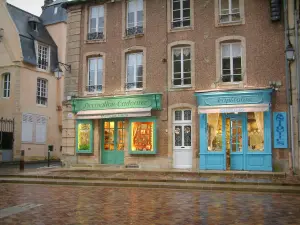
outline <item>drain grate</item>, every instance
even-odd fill
[[[42,206],[42,204],[35,204],[29,203],[26,203],[19,205],[3,209],[0,210],[0,218],[8,217],[9,216],[22,212],[29,210],[36,207]]]

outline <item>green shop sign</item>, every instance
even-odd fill
[[[146,94],[142,95],[120,96],[113,97],[91,98],[80,98],[72,99],[72,104],[73,112],[76,113],[80,111],[97,110],[114,109],[137,108],[151,108],[155,110],[161,110],[161,102],[162,94]]]

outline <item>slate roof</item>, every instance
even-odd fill
[[[50,57],[51,55],[50,61],[51,65],[50,66],[51,72],[56,68],[58,63],[57,50],[57,46],[43,24],[40,18],[30,13],[16,7],[10,4],[7,4],[7,8],[17,28],[20,38],[21,45],[23,57],[23,61],[30,64],[35,66],[37,65],[37,61],[34,42],[35,40],[46,45],[50,46],[51,51],[50,52]],[[35,31],[29,21],[40,21],[37,24],[37,31]]]
[[[62,4],[68,0],[56,0],[56,1],[48,5],[44,8],[42,13],[40,17],[42,20],[44,25],[49,25],[62,22],[66,22],[67,20],[67,12],[65,8],[62,8]],[[56,6],[57,8],[57,12],[55,15],[54,13]]]

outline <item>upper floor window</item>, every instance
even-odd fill
[[[172,62],[173,66],[172,67],[172,81],[173,79],[172,85],[175,86],[191,86],[191,50],[190,46],[186,46],[184,47],[178,47],[172,48]]]
[[[38,61],[37,64],[38,68],[45,70],[48,70],[50,54],[49,47],[47,46],[43,46],[45,45],[38,44],[37,51],[38,49],[37,60]]]
[[[2,75],[3,85],[3,97],[5,98],[9,98],[10,96],[10,73],[6,73]]]
[[[103,75],[103,59],[102,57],[98,57],[96,58],[89,58],[88,61],[88,84],[86,88],[86,91],[89,92],[101,92],[103,84],[102,85]]]
[[[191,25],[191,15],[190,0],[172,0],[172,28],[187,27]]]
[[[141,34],[143,33],[143,0],[129,0],[127,3],[127,20],[126,35],[128,36],[132,35]]]
[[[47,105],[48,97],[48,81],[44,79],[40,78],[38,78],[37,81],[37,86],[36,103],[39,105]]]
[[[126,67],[126,89],[142,89],[143,87],[143,52],[138,52],[134,53],[128,53],[126,56],[126,62],[127,60]]]
[[[90,7],[89,25],[88,40],[96,40],[103,39],[104,37],[104,6],[102,5],[98,6],[96,6]]]
[[[238,82],[242,81],[242,53],[241,42],[235,42],[233,43],[222,43],[221,46],[221,78],[222,82]]]
[[[219,19],[220,23],[226,23],[237,22],[241,20],[240,7],[239,0],[219,0]]]

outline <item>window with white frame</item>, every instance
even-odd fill
[[[142,34],[143,32],[143,1],[145,0],[129,0],[127,3],[127,24],[126,35],[128,36],[138,34]]]
[[[103,39],[104,37],[104,6],[102,5],[98,6],[96,6],[90,7],[89,18],[89,25],[88,40],[96,40]]]
[[[221,46],[221,78],[222,82],[238,82],[242,81],[242,51],[241,42],[236,42],[234,43],[222,43]]]
[[[172,85],[175,86],[191,86],[191,50],[190,46],[185,46],[183,47],[176,47],[172,48],[172,76]]]
[[[191,17],[190,0],[172,0],[172,28],[185,27],[187,27],[191,25]]]
[[[137,52],[135,53],[130,53],[126,54],[126,89],[142,89],[143,87],[143,52]]]
[[[102,57],[98,57],[96,58],[89,58],[88,61],[88,84],[86,87],[86,91],[89,92],[101,92],[103,84],[102,85],[103,75],[103,59]]]
[[[32,114],[30,113],[23,113],[22,116],[22,142],[33,143],[42,144],[46,143],[47,139],[47,117],[45,116]]]
[[[5,98],[9,98],[10,96],[10,73],[6,73],[2,75],[3,85],[3,97]]]
[[[50,55],[49,46],[47,46],[39,44],[37,45],[38,53],[37,57],[38,61],[37,59],[38,63],[37,61],[38,68],[45,70],[48,70],[49,64]]]
[[[47,105],[48,97],[48,81],[44,79],[40,78],[38,78],[37,81],[37,86],[36,103],[39,105]]]
[[[239,0],[219,0],[219,19],[220,23],[224,23],[237,22],[241,20],[240,8],[239,4]]]

